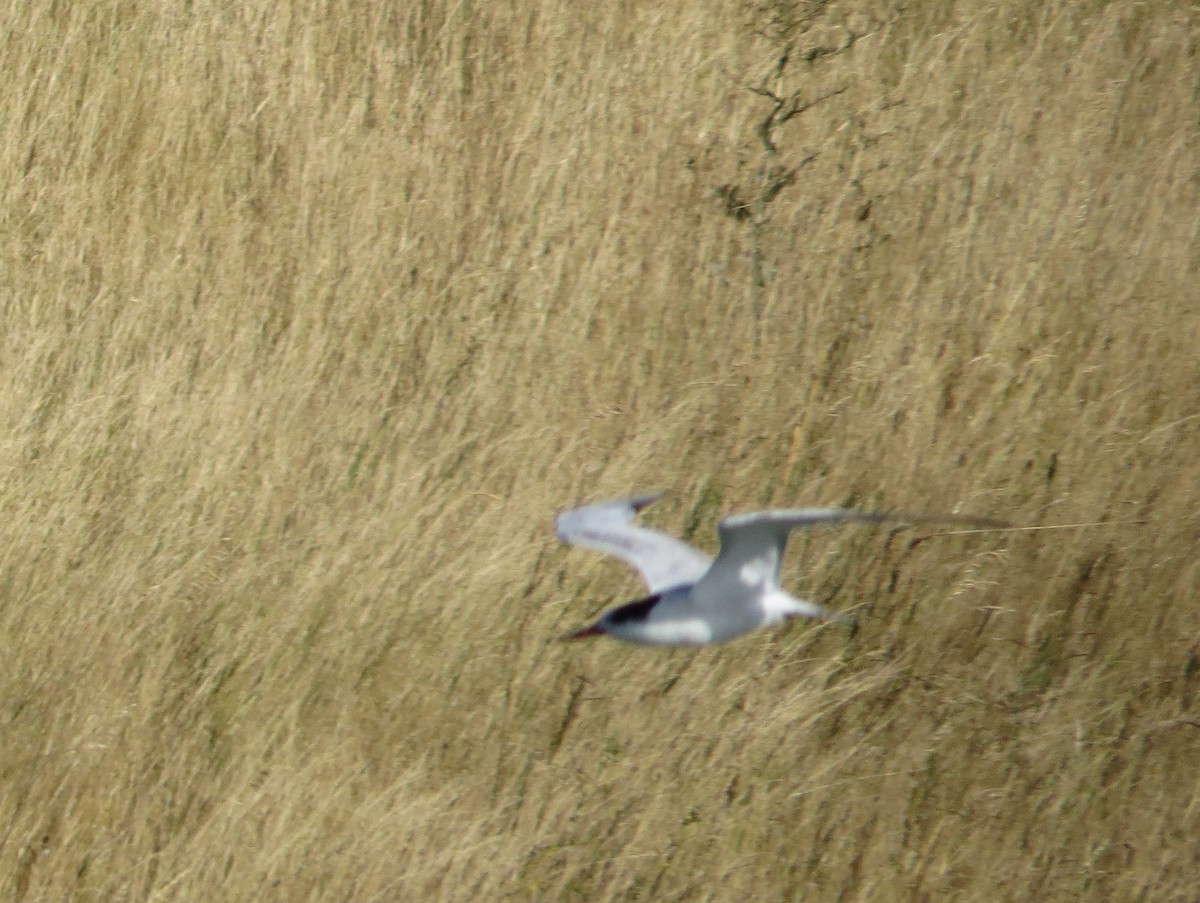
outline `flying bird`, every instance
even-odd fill
[[[990,528],[1009,526],[1001,521],[964,515],[879,513],[833,508],[776,509],[727,517],[718,523],[719,551],[715,559],[674,537],[632,523],[635,514],[662,495],[658,493],[591,504],[561,513],[556,520],[556,532],[560,541],[618,557],[634,567],[647,585],[649,596],[605,611],[593,624],[563,636],[564,641],[606,635],[634,643],[671,646],[711,644],[727,641],[759,628],[782,624],[795,617],[839,617],[821,606],[790,595],[779,586],[780,563],[792,529],[850,522],[939,522]]]

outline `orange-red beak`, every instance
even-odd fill
[[[564,641],[569,641],[578,640],[603,635],[604,631],[598,625],[594,624],[582,629],[563,635],[560,639]]]

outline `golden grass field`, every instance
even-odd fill
[[[7,3],[0,12],[0,312],[0,901],[800,900],[813,901],[1198,901],[1200,889],[1200,8],[1164,2],[497,3]],[[641,519],[712,550],[719,516],[769,506],[834,505],[974,513],[1052,529],[976,532],[852,527],[797,535],[787,564],[788,588],[861,619],[859,632],[809,622],[696,651],[555,640],[641,588],[625,566],[554,540],[554,513],[576,503],[657,488],[670,493]]]

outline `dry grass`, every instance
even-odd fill
[[[1196,600],[1200,481],[1200,128],[1200,16],[1186,4],[704,4],[9,4],[1,14],[0,433],[0,898],[17,901],[756,900],[1195,900],[1200,861],[1200,613]],[[774,503],[969,510],[1029,524],[1117,522],[1072,529],[961,536],[862,530],[814,533],[796,542],[790,581],[819,600],[864,614],[858,636],[811,624],[698,652],[555,644],[555,635],[637,589],[620,566],[553,542],[553,512],[574,502],[653,487],[673,491],[646,519],[710,547],[716,517]],[[745,85],[801,100],[830,96],[762,135],[773,102]]]

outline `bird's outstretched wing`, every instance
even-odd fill
[[[712,558],[678,539],[651,529],[635,526],[631,522],[637,512],[660,497],[660,493],[592,504],[562,513],[556,518],[556,533],[561,541],[618,557],[634,567],[641,575],[651,593],[659,593],[677,585],[694,583],[702,578],[712,564]]]
[[[800,508],[771,510],[728,517],[718,524],[720,550],[714,563],[696,590],[695,597],[701,602],[733,597],[751,587],[777,588],[780,565],[790,531],[799,528],[850,522],[891,522],[924,523],[931,522],[995,528],[1008,526],[1005,522],[966,515],[946,514],[908,514],[893,512],[869,512],[832,508]]]

